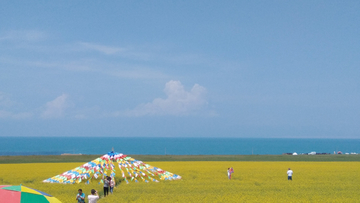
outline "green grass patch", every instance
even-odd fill
[[[338,162],[344,161],[349,162],[356,161],[360,161],[360,155],[300,155],[296,156],[288,155],[127,155],[133,158],[144,162],[155,161],[303,161],[326,162]],[[89,162],[103,155],[47,155],[45,156],[0,156],[0,164],[11,163],[52,163],[75,162]]]

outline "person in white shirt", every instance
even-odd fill
[[[88,197],[89,203],[97,203],[97,201],[99,198],[99,196],[96,190],[94,189],[91,190],[91,195],[88,195]]]
[[[112,195],[113,191],[113,190],[115,186],[115,177],[112,177],[110,181],[110,192]]]
[[[289,167],[287,172],[288,176],[288,180],[292,180],[292,176],[293,172]]]
[[[235,172],[234,171],[232,167],[230,169],[229,167],[227,171],[228,173],[228,179],[231,180],[231,174]]]

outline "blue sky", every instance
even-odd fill
[[[162,137],[233,137],[296,138],[360,138],[360,1],[259,1],[30,1],[1,1],[0,9],[0,136],[87,136]]]

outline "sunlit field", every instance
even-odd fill
[[[124,182],[119,183],[112,194],[105,198],[101,198],[99,202],[163,202],[360,202],[360,162],[219,162],[183,162],[146,162],[149,164],[182,176],[182,180],[154,182],[146,183],[139,180],[139,184],[131,181],[128,185]],[[84,163],[38,163],[36,164],[0,164],[0,185],[16,185],[20,184],[46,192],[56,197],[63,202],[76,202],[75,198],[78,190],[81,187],[87,196],[93,187],[102,195],[102,184],[98,184],[99,180],[93,180],[88,186],[83,183],[70,185],[68,184],[42,183],[43,180],[81,165]],[[235,172],[231,181],[227,179],[227,167],[233,167]],[[289,167],[294,171],[293,181],[288,181],[286,172]],[[120,174],[116,173],[119,181]]]

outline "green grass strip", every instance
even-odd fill
[[[127,155],[136,159],[144,162],[155,161],[303,161],[326,162],[337,162],[342,161],[351,162],[356,161],[354,162],[360,161],[360,155],[299,155],[295,156],[291,155]],[[47,155],[45,156],[0,156],[0,164],[11,163],[50,163],[73,162],[89,162],[103,155]]]

